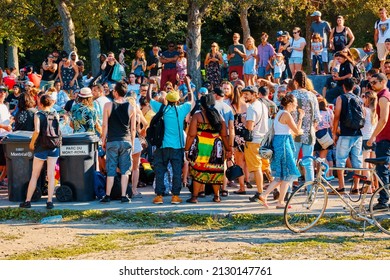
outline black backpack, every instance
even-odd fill
[[[41,146],[45,149],[53,149],[58,148],[61,146],[62,142],[62,134],[60,129],[59,120],[58,114],[54,112],[42,113],[44,112],[38,112],[45,118],[40,118],[40,121],[44,120],[42,124],[42,130],[40,134],[41,136]]]
[[[356,65],[354,65],[353,70],[353,78],[357,79],[356,80],[356,83],[359,84],[360,84],[360,83],[363,79],[363,75],[360,70],[358,66]]]
[[[157,146],[155,147],[160,148],[162,146],[164,135],[165,129],[164,120],[163,118],[166,106],[162,105],[157,113],[153,117],[150,123],[150,126],[148,127],[146,137],[148,141],[152,146]]]
[[[347,112],[346,117],[343,122],[344,126],[348,128],[356,130],[361,128],[364,126],[365,122],[365,117],[363,104],[362,100],[355,95],[350,93],[348,93],[344,95],[347,100],[348,111]]]

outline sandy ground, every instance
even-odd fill
[[[97,260],[146,259],[154,260],[159,259],[195,259],[199,258],[204,259],[238,259],[251,250],[252,245],[260,245],[264,243],[274,243],[289,242],[319,236],[326,236],[333,239],[338,236],[349,237],[361,236],[361,232],[347,232],[316,229],[300,235],[293,234],[284,227],[275,227],[266,229],[234,230],[227,231],[199,230],[184,228],[163,229],[174,234],[157,243],[138,246],[134,246],[130,249],[110,250],[70,257],[70,259]],[[0,259],[6,259],[16,254],[49,248],[76,245],[81,241],[79,237],[113,233],[119,231],[129,233],[155,229],[148,229],[130,228],[122,224],[109,225],[86,222],[77,223],[45,224],[5,223],[0,224]],[[272,255],[272,259],[309,259],[314,256],[305,253],[286,256],[281,252],[276,252]],[[371,232],[366,234],[366,239],[389,238],[384,234]]]

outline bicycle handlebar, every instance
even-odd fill
[[[300,164],[302,166],[307,166],[311,164],[311,160],[316,161],[320,163],[321,163],[321,165],[325,167],[325,171],[324,169],[322,176],[325,180],[330,181],[334,179],[334,176],[329,176],[329,177],[326,175],[329,170],[329,168],[328,164],[326,164],[325,160],[320,158],[316,158],[312,156],[306,156],[301,159]]]

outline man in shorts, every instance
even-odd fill
[[[375,22],[374,29],[374,42],[377,48],[377,53],[378,59],[380,62],[380,68],[382,71],[384,63],[387,55],[389,52],[388,48],[387,50],[385,42],[387,38],[390,38],[390,18],[387,17],[387,12],[386,8],[383,7],[379,9],[379,15],[380,19]]]

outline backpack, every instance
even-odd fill
[[[42,128],[41,134],[40,132],[41,138],[41,146],[46,149],[53,149],[58,148],[61,146],[62,142],[62,134],[60,129],[59,118],[57,113],[53,112],[46,113],[40,112],[41,115],[45,117],[45,122],[44,120],[41,126]],[[39,119],[42,121],[42,118]]]
[[[96,197],[99,199],[103,198],[106,194],[106,176],[102,173],[98,171],[95,171],[94,176],[94,189]]]
[[[363,127],[365,123],[365,117],[364,112],[363,103],[358,97],[353,94],[349,93],[348,93],[344,95],[347,100],[348,111],[347,112],[346,117],[343,122],[344,126],[351,129],[357,130]]]
[[[163,118],[166,106],[162,105],[157,113],[153,117],[147,130],[147,133],[146,138],[152,146],[157,146],[155,147],[159,148],[162,146],[164,135],[165,129],[164,120]]]

